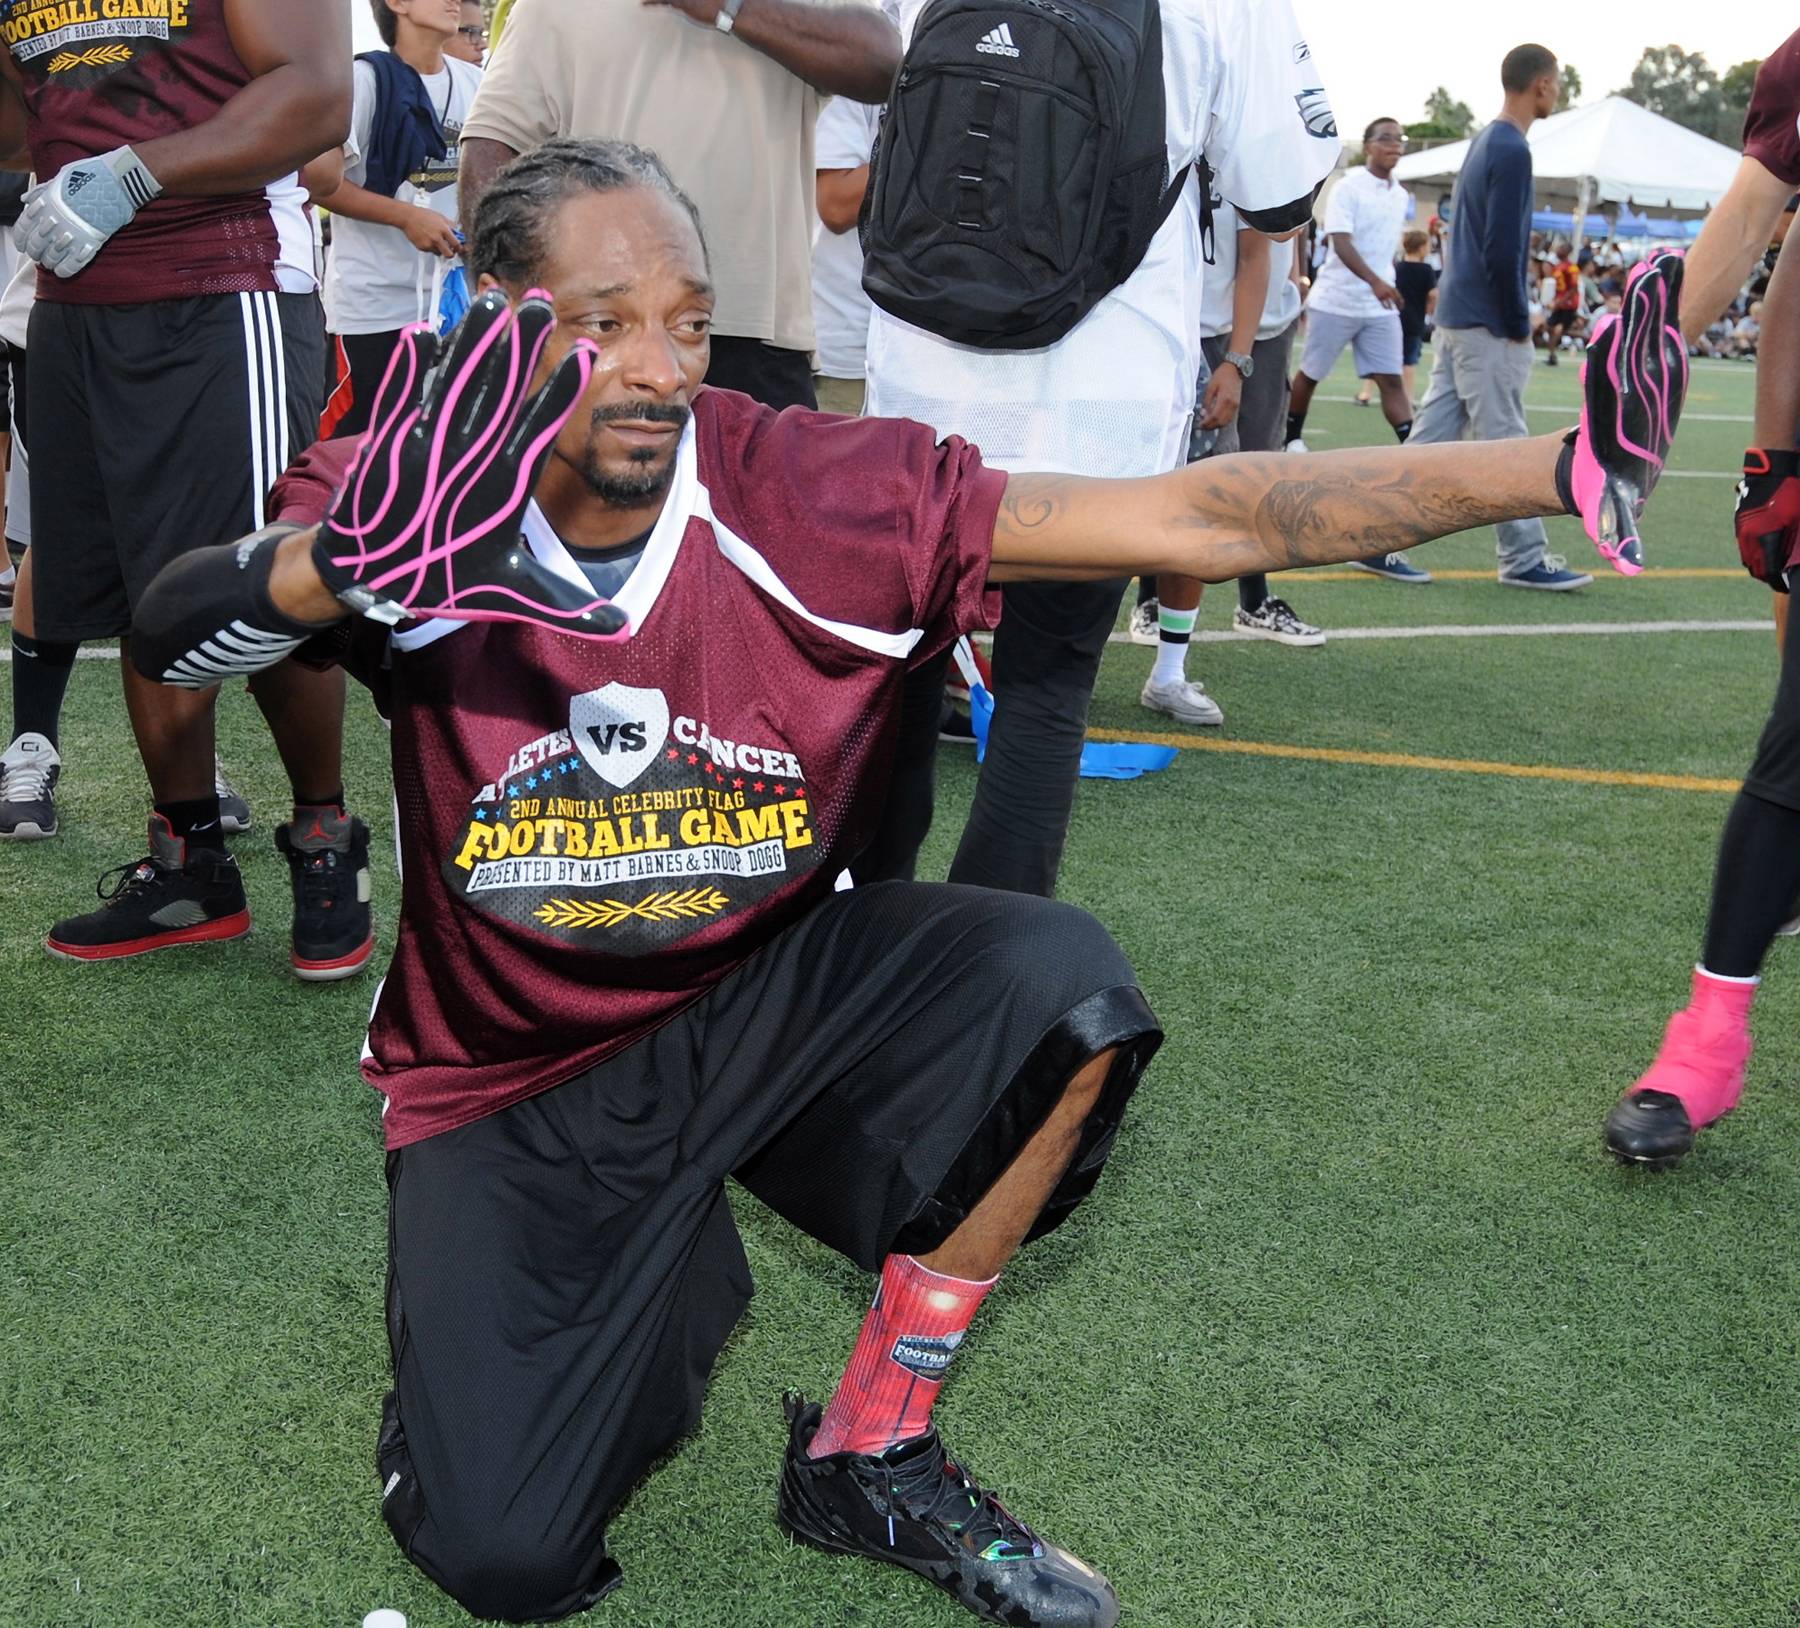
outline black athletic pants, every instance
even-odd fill
[[[1755,976],[1778,929],[1795,914],[1800,887],[1800,625],[1790,627],[1777,692],[1751,770],[1730,811],[1721,841],[1703,957],[1707,970],[1727,976]]]
[[[1134,1086],[1161,1038],[1127,961],[1093,918],[1068,905],[939,885],[891,884],[835,894],[654,1035],[562,1086],[392,1153],[388,1319],[395,1374],[377,1449],[385,1519],[408,1557],[477,1616],[551,1621],[589,1606],[619,1580],[603,1542],[609,1513],[659,1454],[697,1422],[709,1370],[752,1289],[724,1189],[730,1175],[790,1222],[872,1272],[890,1252],[929,1253],[950,1236],[1041,1125],[1085,1062],[1114,1047],[1119,1056],[1065,1176],[1031,1234],[1051,1231],[1095,1185]]]
[[[331,388],[331,402],[348,402],[332,433],[334,438],[361,434],[369,428],[374,401],[404,329],[370,334],[334,335],[332,363],[336,376]],[[342,395],[347,383],[349,395]]]
[[[995,709],[973,805],[948,878],[953,883],[1052,897],[1067,837],[1093,689],[1127,579],[1097,583],[1009,583],[1003,589],[1003,615],[994,636]],[[928,662],[907,676],[888,807],[876,839],[853,868],[858,880],[908,879],[930,824],[946,658]]]

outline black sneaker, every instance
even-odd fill
[[[33,840],[55,836],[58,825],[54,794],[60,775],[60,757],[54,745],[42,733],[26,732],[15,739],[0,758],[0,839]]]
[[[275,841],[292,871],[294,902],[291,961],[298,977],[305,981],[336,981],[354,976],[366,966],[374,950],[370,901],[372,889],[368,862],[369,830],[359,818],[341,814],[319,816],[304,830],[292,823],[276,828]]]
[[[164,816],[152,814],[149,827],[151,855],[103,874],[96,890],[104,902],[99,910],[56,923],[44,943],[49,952],[62,958],[89,961],[128,957],[174,946],[238,938],[250,932],[251,920],[236,861],[222,849],[191,846],[175,835]]]
[[[938,739],[942,742],[973,747],[978,744],[970,714],[948,706],[941,721]]]
[[[779,1495],[778,1520],[794,1539],[827,1552],[856,1555],[901,1565],[943,1588],[981,1619],[1015,1628],[1111,1628],[1119,1616],[1119,1603],[1107,1579],[1071,1554],[1041,1540],[947,1457],[935,1429],[876,1456],[845,1453],[809,1459],[806,1449],[818,1427],[823,1409],[791,1392],[783,1400],[790,1431]]]

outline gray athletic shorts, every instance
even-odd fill
[[[1300,371],[1317,383],[1327,378],[1346,345],[1354,346],[1354,359],[1358,377],[1401,374],[1403,365],[1403,339],[1399,312],[1386,310],[1380,316],[1360,317],[1309,309],[1306,318],[1306,336]]]

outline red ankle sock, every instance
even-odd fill
[[[841,1452],[876,1455],[899,1442],[924,1434],[929,1428],[931,1409],[951,1360],[979,1306],[997,1279],[976,1282],[938,1275],[908,1256],[892,1255],[885,1261],[880,1285],[842,1379],[808,1450],[813,1458]]]

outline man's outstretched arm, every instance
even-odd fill
[[[1134,574],[1176,573],[1211,582],[1363,558],[1380,546],[1402,548],[1506,519],[1567,513],[1556,475],[1565,442],[1555,436],[1508,442],[1358,450],[1306,455],[1247,454],[1209,459],[1166,476],[1129,481],[1046,475],[1010,476],[995,527],[990,580],[1101,580]],[[274,663],[300,642],[349,614],[317,567],[319,530],[276,527],[241,545],[194,551],[163,571],[139,608],[130,654],[145,675],[162,682],[201,685]],[[234,629],[236,638],[219,639],[216,629]]]
[[[1687,260],[1682,323],[1684,337],[1691,345],[1725,313],[1764,254],[1793,188],[1769,172],[1756,158],[1744,156],[1727,193],[1712,212]]]
[[[1167,571],[1217,583],[1250,575],[1349,561],[1509,519],[1570,513],[1558,491],[1557,464],[1566,451],[1560,435],[1518,441],[1351,450],[1295,456],[1281,453],[1243,454],[1205,460],[1168,475],[1126,482],[1053,475],[1010,476],[994,532],[991,580],[1024,580],[1094,580]]]

